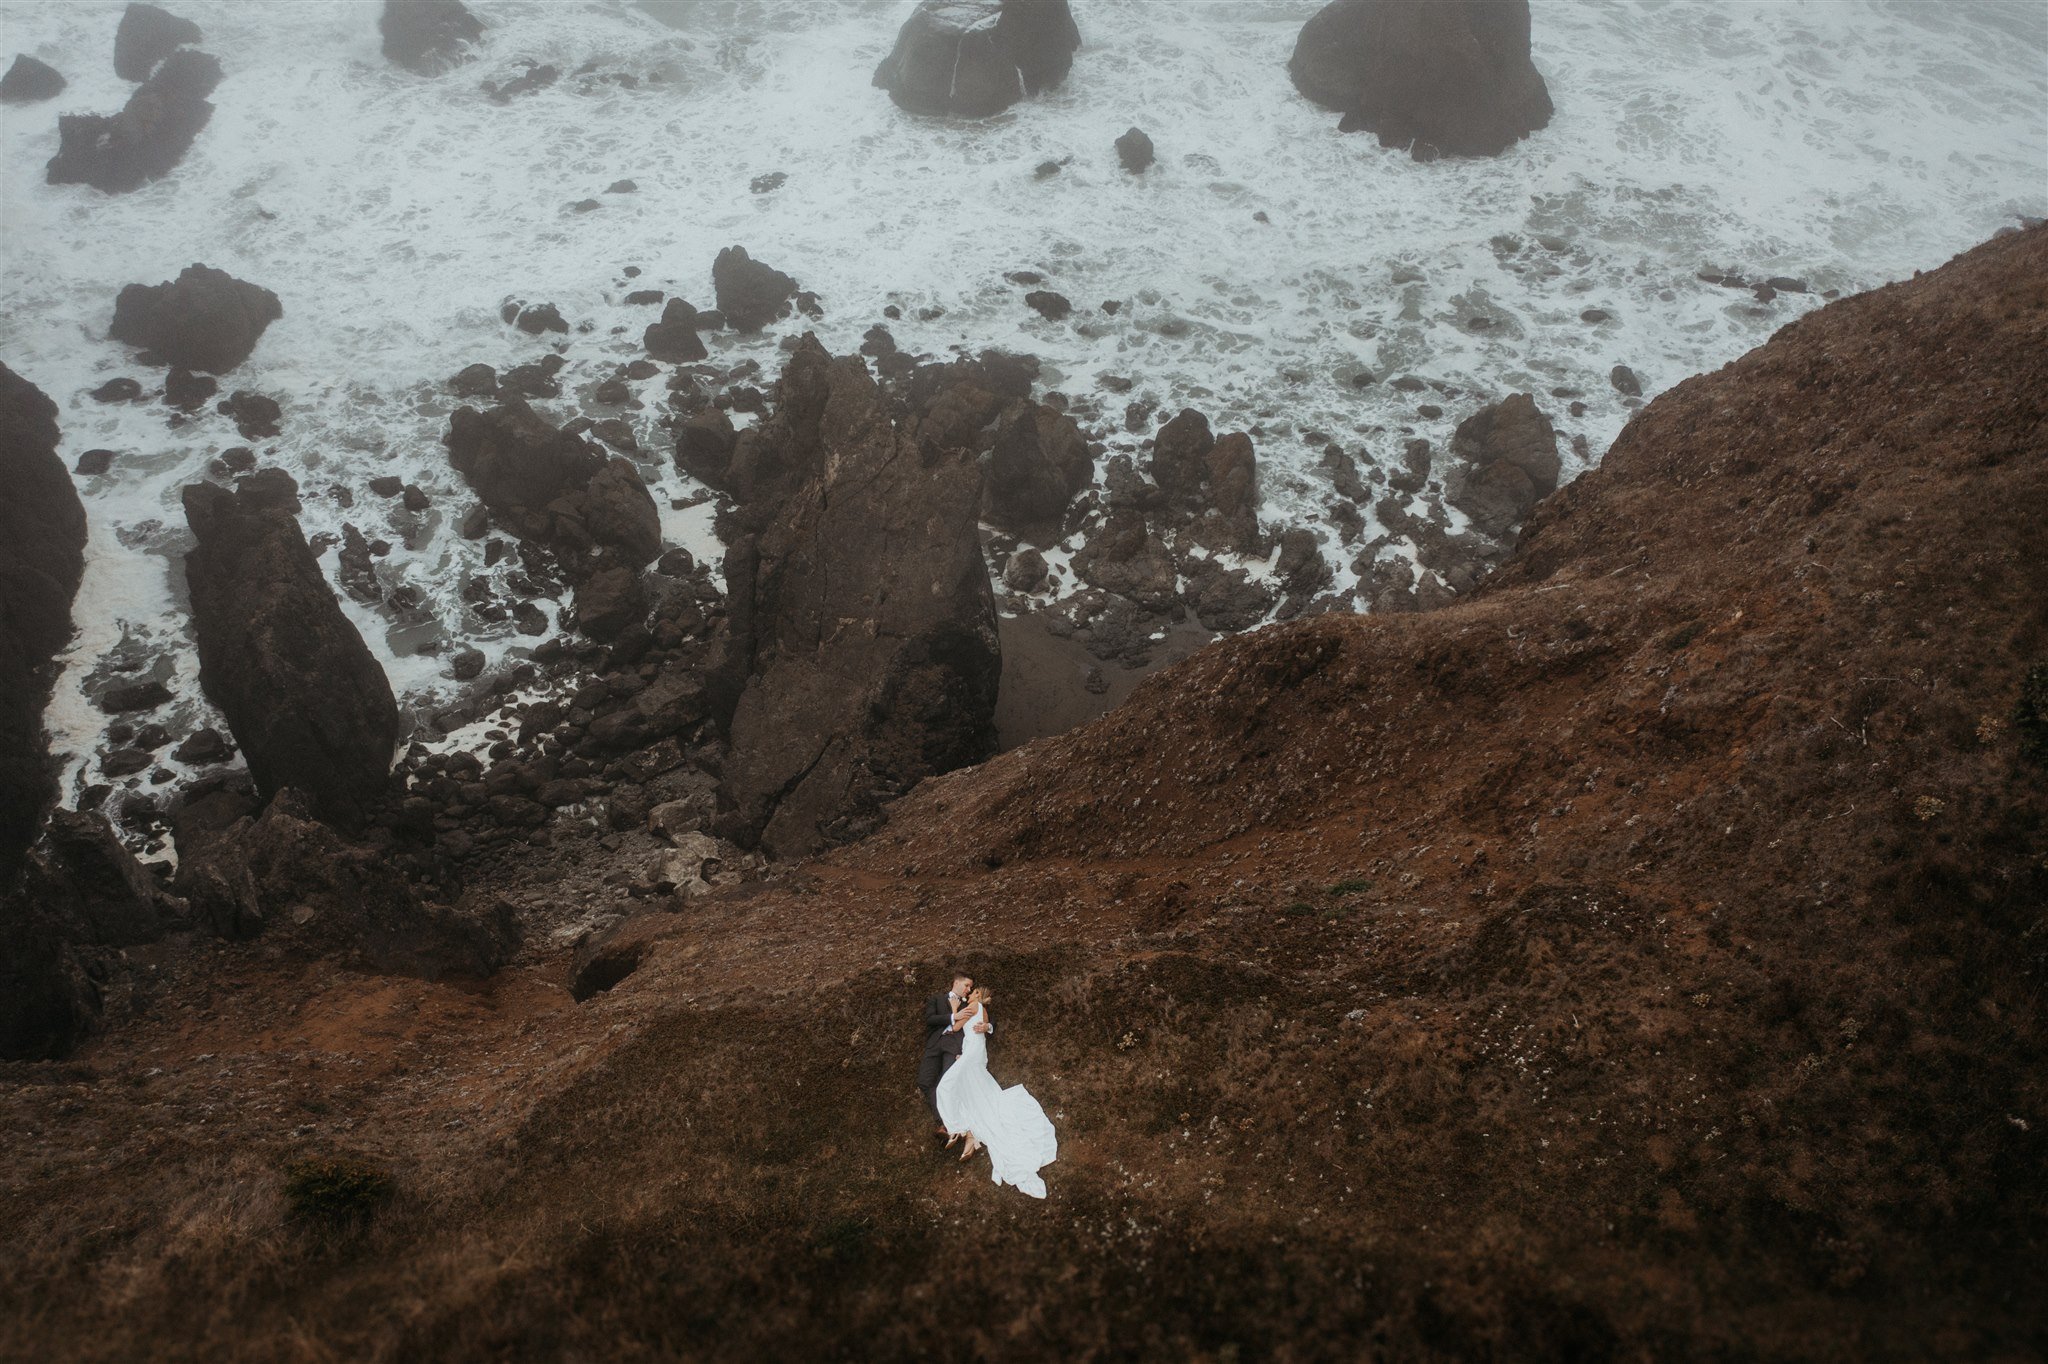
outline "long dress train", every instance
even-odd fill
[[[1047,1189],[1038,1171],[1056,1159],[1057,1141],[1054,1126],[1036,1099],[1021,1085],[1003,1088],[992,1078],[987,1065],[987,1035],[973,1030],[986,1014],[980,1008],[965,1025],[961,1056],[941,1077],[935,1096],[941,1119],[950,1134],[971,1132],[991,1156],[993,1180],[1014,1186],[1029,1196],[1044,1199]]]

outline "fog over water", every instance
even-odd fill
[[[187,533],[177,494],[240,436],[214,413],[175,429],[157,404],[101,406],[85,393],[117,374],[161,382],[105,336],[117,290],[203,262],[276,291],[286,312],[222,389],[253,388],[284,404],[284,435],[257,448],[301,482],[308,535],[356,526],[395,545],[379,571],[422,597],[408,614],[345,603],[408,703],[452,694],[443,649],[459,633],[497,659],[533,640],[465,619],[459,591],[483,553],[453,530],[473,500],[442,450],[447,376],[478,360],[504,368],[548,349],[499,320],[504,301],[553,302],[572,323],[562,399],[535,404],[557,422],[589,410],[589,389],[640,352],[651,310],[622,304],[628,288],[657,287],[711,308],[710,261],[738,243],[820,295],[826,316],[750,338],[709,334],[714,361],[779,371],[782,339],[809,326],[833,352],[850,352],[893,303],[897,343],[927,353],[990,346],[1029,351],[1115,449],[1136,447],[1121,418],[1132,398],[1203,409],[1218,428],[1254,432],[1269,523],[1317,525],[1335,496],[1315,464],[1327,440],[1384,464],[1415,434],[1439,443],[1478,404],[1528,389],[1596,459],[1631,412],[1607,378],[1618,362],[1639,372],[1647,395],[1735,358],[1821,300],[1928,269],[2048,204],[2048,8],[2033,1],[1536,0],[1533,53],[1558,109],[1552,125],[1495,160],[1414,164],[1296,95],[1284,65],[1312,1],[1073,0],[1085,43],[1063,88],[983,123],[906,116],[869,82],[911,5],[900,0],[472,0],[489,29],[476,61],[431,80],[382,59],[373,2],[179,0],[225,68],[212,122],[170,177],[125,197],[42,183],[60,112],[110,112],[132,91],[110,64],[120,2],[4,3],[0,8],[0,60],[28,51],[70,79],[59,100],[0,110],[0,356],[59,403],[66,461],[95,446],[119,452],[111,473],[79,481],[92,527],[79,633],[50,718],[77,784],[101,721],[85,703],[111,657],[148,657],[173,686],[188,724],[204,711],[180,598]],[[663,505],[698,491],[670,461],[657,377],[636,412],[643,473]],[[1768,302],[1696,279],[1708,267],[1805,279],[1815,292]],[[594,71],[500,106],[478,84],[519,74],[529,60]],[[1039,271],[1077,310],[1055,324],[1024,308],[1013,270]],[[1142,178],[1121,171],[1111,141],[1134,123],[1157,142],[1159,163]],[[671,540],[715,557],[707,507],[669,514]],[[420,514],[364,491],[383,473],[420,485],[433,504]],[[1409,373],[1456,392],[1402,394],[1385,381]]]

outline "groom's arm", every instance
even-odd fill
[[[950,1030],[952,1022],[952,1014],[944,996],[935,996],[928,1001],[924,1011],[925,1023],[928,1031]]]

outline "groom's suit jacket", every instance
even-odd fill
[[[927,1032],[924,1050],[926,1056],[946,1054],[957,1058],[961,1053],[964,1040],[964,1030],[946,1031],[951,1024],[953,1008],[948,992],[940,992],[929,999],[925,1006],[924,1019]]]

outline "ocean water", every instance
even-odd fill
[[[983,123],[906,116],[869,84],[908,0],[472,0],[489,31],[475,61],[436,79],[417,78],[380,57],[373,0],[179,0],[225,68],[212,122],[172,176],[126,197],[42,183],[60,112],[113,111],[133,89],[110,69],[119,0],[4,0],[0,60],[32,52],[71,80],[58,101],[0,110],[0,356],[60,404],[66,462],[94,446],[118,452],[110,474],[80,480],[92,530],[76,640],[49,719],[73,787],[96,779],[91,755],[104,722],[89,701],[116,669],[144,669],[171,683],[175,732],[208,722],[183,609],[181,488],[241,437],[213,412],[174,427],[160,404],[100,406],[86,392],[118,374],[159,381],[105,336],[117,290],[204,262],[275,290],[286,312],[222,389],[253,388],[284,404],[284,434],[256,447],[301,482],[309,535],[356,526],[394,545],[378,572],[420,600],[404,611],[343,600],[407,704],[428,710],[455,696],[446,651],[468,640],[499,662],[536,641],[466,617],[458,594],[483,553],[454,532],[471,499],[445,460],[446,377],[477,360],[504,367],[562,349],[564,397],[536,405],[558,421],[588,411],[591,386],[633,357],[654,310],[622,305],[629,288],[660,287],[710,308],[712,257],[738,243],[820,294],[827,315],[752,338],[708,335],[715,362],[779,372],[782,340],[808,326],[835,352],[851,351],[891,303],[906,350],[1024,349],[1119,449],[1126,401],[1193,407],[1256,438],[1267,522],[1318,526],[1334,496],[1316,461],[1328,440],[1382,464],[1414,433],[1439,443],[1474,406],[1519,389],[1534,391],[1586,454],[1567,452],[1568,476],[1605,449],[1632,409],[1607,381],[1614,364],[1632,365],[1649,394],[1744,353],[1831,291],[1856,291],[1930,267],[2048,204],[2048,9],[2034,0],[1537,0],[1533,51],[1558,108],[1552,125],[1496,160],[1416,165],[1297,97],[1283,69],[1299,26],[1318,6],[1293,0],[1073,0],[1085,45],[1064,88]],[[655,378],[637,412],[642,471],[664,505],[699,491],[670,462]],[[1769,302],[1697,281],[1702,268],[1805,278],[1815,291]],[[577,329],[567,338],[530,339],[499,320],[508,299],[555,303]],[[500,106],[480,91],[531,62],[593,71]],[[1033,269],[1077,305],[1066,322],[1039,319],[1004,273]],[[1142,178],[1121,171],[1111,142],[1132,124],[1153,136],[1160,160]],[[707,506],[666,513],[671,541],[715,559]],[[420,485],[433,505],[418,515],[366,490],[383,473]],[[1384,381],[1407,373],[1451,391],[1405,395]],[[749,183],[775,171],[788,180],[767,194]]]

